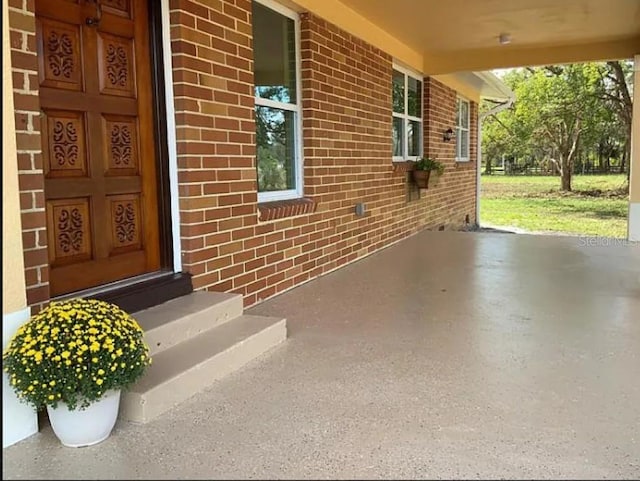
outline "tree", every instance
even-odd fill
[[[293,155],[292,149],[293,145],[291,141],[293,137],[290,131],[293,127],[293,121],[290,113],[280,109],[262,106],[256,106],[255,112],[257,149],[257,176],[259,191],[285,190],[291,186],[293,173],[291,160]],[[284,87],[276,86],[258,87],[260,97],[283,102],[289,101],[289,91]]]
[[[533,71],[527,82],[521,83],[516,93],[517,99],[516,115],[524,117],[534,124],[531,127],[534,140],[548,143],[552,148],[551,161],[556,164],[561,177],[561,190],[570,191],[574,163],[581,134],[587,130],[588,116],[597,101],[596,93],[599,77],[599,73],[592,64],[576,64],[564,66],[555,66],[551,68],[540,68]]]
[[[623,172],[629,163],[631,151],[631,138],[632,116],[633,107],[632,103],[631,90],[633,70],[631,60],[624,61],[610,61],[606,63],[607,70],[603,78],[604,91],[603,96],[605,100],[610,100],[619,119],[625,127],[624,138],[624,153],[621,159],[621,167]],[[628,175],[630,170],[626,169]]]
[[[561,177],[561,190],[571,191],[571,178],[577,160],[583,171],[597,161],[599,169],[608,170],[611,157],[619,157],[623,169],[628,155],[620,155],[628,150],[630,138],[632,104],[630,88],[631,63],[622,61],[550,66],[510,70],[502,79],[516,93],[516,101],[512,107],[488,118],[483,126],[483,143],[488,161],[504,156],[513,158],[516,165],[549,167]]]

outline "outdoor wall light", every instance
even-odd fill
[[[443,134],[443,140],[447,142],[451,141],[453,137],[454,132],[453,131],[451,128],[448,128]]]

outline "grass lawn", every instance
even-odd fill
[[[523,176],[483,175],[481,179],[481,200],[480,207],[481,225],[515,227],[532,232],[554,232],[570,234],[626,238],[627,232],[628,196],[625,189],[627,184],[625,175],[575,175],[572,182],[573,192],[565,193],[560,191],[560,178],[555,176]]]

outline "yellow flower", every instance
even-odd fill
[[[68,351],[63,351],[61,354],[62,358],[66,359],[70,357],[71,353]]]
[[[55,348],[48,346],[49,347],[45,348],[45,353],[48,355],[52,354],[55,350]]]
[[[96,384],[101,385],[103,384],[103,379],[97,379],[96,382]]]
[[[96,352],[100,350],[100,344],[94,341],[91,345],[90,348],[91,352]]]
[[[106,372],[102,369],[99,369],[98,372],[99,375],[104,375],[105,373]]]
[[[56,385],[56,381],[55,380],[51,380],[49,383],[50,386],[54,386]]]
[[[32,391],[34,390],[34,386],[33,385],[29,385],[27,389],[27,390],[31,392]]]
[[[52,394],[51,393],[48,397],[49,400],[54,400],[55,396]]]
[[[38,363],[42,360],[43,356],[42,352],[40,351],[36,351],[34,357],[35,361]]]
[[[92,360],[93,363],[97,363],[99,359],[97,357],[93,357]]]

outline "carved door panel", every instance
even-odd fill
[[[62,295],[160,269],[159,229],[153,120],[148,16],[146,0],[36,0],[36,13],[42,136],[51,296]]]

